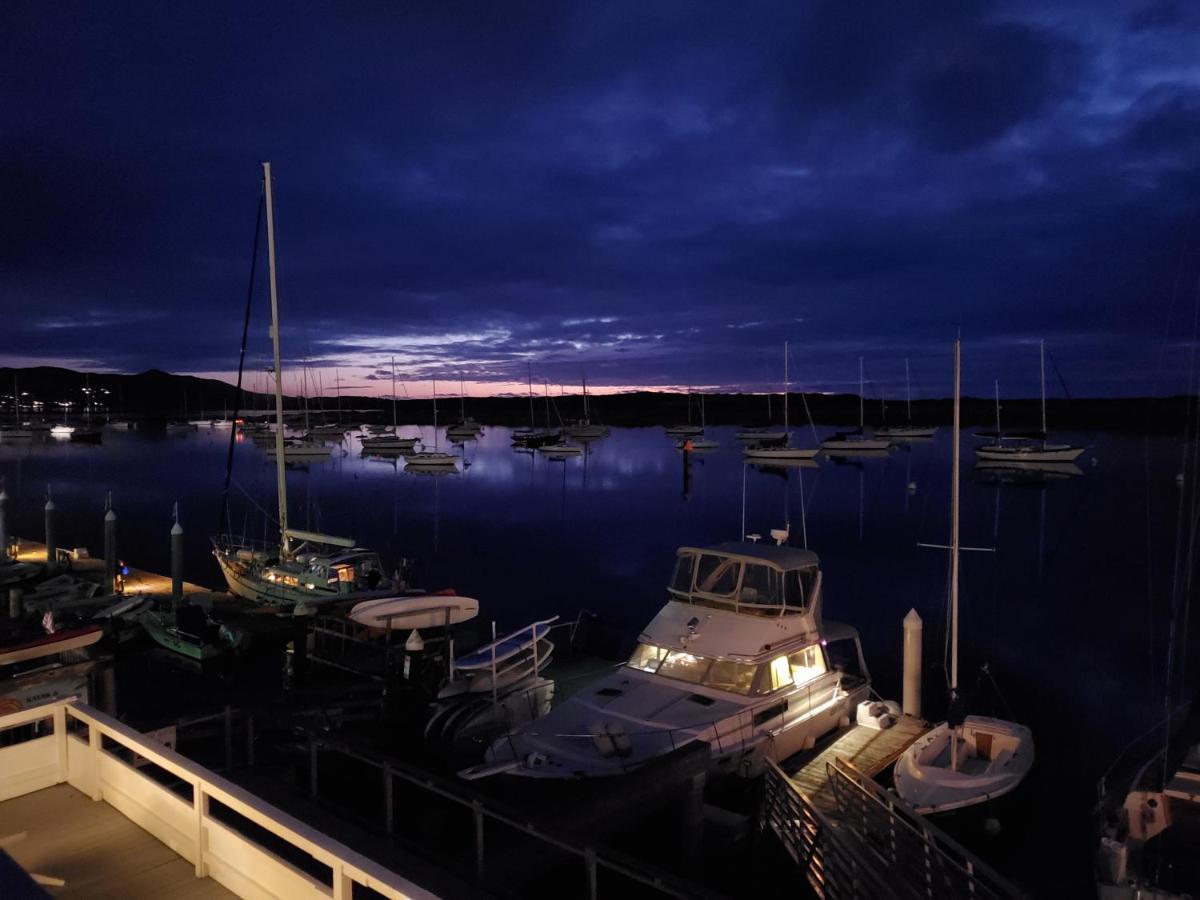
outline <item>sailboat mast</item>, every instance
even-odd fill
[[[1045,376],[1045,362],[1044,339],[1040,343],[1040,371],[1041,393],[1041,411],[1042,415],[1041,428],[1044,437],[1047,433],[1046,397]]]
[[[433,397],[433,432],[435,444],[435,453],[438,449],[437,418],[437,405],[436,400],[437,394],[436,383],[436,379],[432,379]]]
[[[465,382],[462,374],[460,371],[460,417],[464,425],[466,421],[465,410]]]
[[[528,380],[528,388],[530,411],[530,423],[531,430],[535,428],[534,399],[532,389],[532,385],[531,364],[527,364]]]
[[[860,373],[860,433],[864,430],[865,426],[864,403],[864,395],[865,391],[864,386],[863,359],[860,355],[859,363]]]
[[[996,437],[997,443],[999,442],[1001,433],[1000,406],[1000,401],[998,384],[998,380],[994,381],[995,401],[996,429]]]
[[[393,414],[393,432],[397,427],[397,416],[396,393],[395,367],[394,356],[390,358],[391,374],[391,386]]]
[[[951,637],[951,656],[950,687],[952,699],[957,697],[958,677],[958,637],[959,569],[960,445],[960,360],[961,342],[956,340],[954,346],[954,394],[952,450],[951,516],[950,577]]]
[[[287,533],[287,504],[285,462],[283,396],[276,269],[277,265],[275,239],[271,163],[263,162],[263,170],[268,240],[269,280],[271,307],[271,334],[273,346],[274,377],[276,409],[276,433],[275,437],[278,508],[281,553],[286,557],[290,551]]]
[[[584,413],[584,419],[585,423],[590,423],[590,420],[588,406],[588,399],[586,383],[586,376],[584,373],[582,376],[583,403]]]
[[[785,340],[784,355],[784,429],[786,434],[789,430],[789,415],[788,396],[790,392],[789,371],[788,367],[789,349],[789,344]]]
[[[912,419],[911,412],[911,393],[910,372],[909,361],[907,357],[905,360],[906,378],[906,397],[907,419],[910,424]]]

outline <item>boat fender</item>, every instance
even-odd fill
[[[617,754],[617,748],[612,736],[609,732],[606,723],[594,723],[589,728],[595,748],[602,758],[609,758]]]
[[[624,729],[619,726],[614,728],[610,728],[609,733],[617,755],[623,758],[628,757],[632,752],[632,742],[630,737]]]

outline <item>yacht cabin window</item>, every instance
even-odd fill
[[[701,683],[711,664],[712,660],[683,651],[676,650],[669,653],[659,667],[658,674],[664,676],[695,684]]]
[[[692,585],[693,568],[696,557],[691,554],[687,554],[677,557],[675,571],[670,586],[671,591],[686,595],[691,593]]]
[[[655,672],[666,655],[666,649],[649,644],[643,644],[639,643],[628,663],[630,667],[651,673]]]

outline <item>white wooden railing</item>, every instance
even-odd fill
[[[352,900],[353,884],[363,885],[388,898],[431,898],[432,894],[295,819],[221,777],[87,705],[73,701],[61,701],[0,716],[0,735],[39,722],[32,738],[0,747],[0,801],[66,782],[94,800],[106,802],[194,865],[197,877],[210,877],[240,897],[321,898]],[[330,870],[330,881],[317,878],[214,815],[213,800],[292,847],[293,860],[305,855]],[[107,748],[115,744],[177,778],[178,791],[164,785]],[[187,800],[184,785],[191,786],[191,801]]]

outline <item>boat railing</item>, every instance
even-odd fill
[[[759,830],[771,830],[791,857],[803,871],[810,888],[820,897],[870,897],[882,900],[905,900],[930,897],[987,900],[1022,897],[1021,892],[978,858],[846,760],[836,759],[827,766],[828,788],[813,796],[806,792],[773,761],[767,761]]]
[[[393,900],[434,897],[403,876],[372,861],[151,738],[86,705],[72,700],[63,700],[0,716],[0,796],[11,798],[66,783],[95,801],[103,800],[194,865],[197,877],[210,877],[239,896],[276,896],[348,899],[367,890]]]

